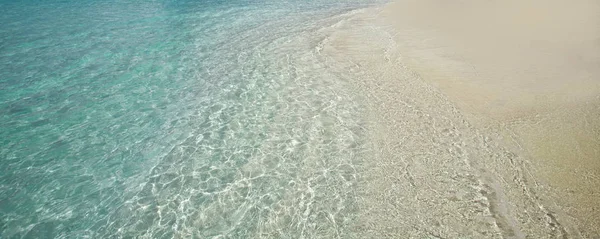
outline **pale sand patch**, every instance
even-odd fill
[[[599,50],[598,4],[591,1],[578,0],[574,2],[530,0],[526,2],[492,0],[488,1],[399,0],[380,8],[349,14],[348,18],[323,30],[332,32],[315,47],[315,54],[335,72],[354,85],[357,94],[363,97],[368,108],[366,118],[373,149],[372,159],[367,159],[359,192],[361,216],[356,228],[363,238],[600,238],[599,192],[600,180],[600,120]]]
[[[438,0],[399,0],[385,7],[378,16],[386,30],[391,33],[405,64],[424,80],[438,89],[463,111],[476,125],[505,136],[515,151],[527,156],[531,163],[543,203],[559,214],[559,221],[572,223],[573,231],[571,236],[598,237],[600,232],[600,2],[592,0],[524,0],[495,0],[487,1],[465,0],[448,1]]]

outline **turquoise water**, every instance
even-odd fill
[[[61,1],[0,1],[0,226],[0,238],[209,238],[213,237],[236,238],[305,238],[351,236],[353,223],[357,219],[355,186],[359,180],[361,157],[366,152],[361,102],[344,80],[332,73],[319,58],[319,45],[334,25],[352,11],[377,3],[360,1],[190,1],[65,0]]]

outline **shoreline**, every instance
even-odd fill
[[[411,67],[426,81],[439,89],[467,115],[470,121],[482,128],[490,128],[508,146],[526,159],[532,170],[543,203],[559,214],[559,220],[569,224],[569,236],[596,237],[600,231],[600,171],[600,78],[600,27],[600,4],[587,0],[569,1],[490,1],[485,3],[467,0],[449,5],[434,1],[420,1],[400,0],[387,6],[382,13],[398,35],[396,39]],[[435,12],[435,17],[427,16],[426,12]],[[581,231],[591,233],[582,236]]]
[[[358,94],[363,95],[371,108],[367,119],[371,127],[374,155],[365,180],[363,202],[366,216],[359,226],[367,235],[390,236],[457,236],[521,238],[528,237],[573,237],[592,238],[600,234],[600,209],[598,204],[600,179],[600,91],[600,71],[594,68],[600,61],[600,32],[586,31],[598,16],[593,7],[581,12],[586,0],[571,4],[576,9],[560,10],[565,3],[554,1],[548,4],[532,1],[523,4],[493,1],[485,4],[464,0],[454,5],[433,0],[424,1],[398,0],[356,15],[337,29],[322,50],[327,60],[337,62],[340,72],[347,71]],[[547,17],[556,15],[560,21],[557,28],[547,27],[555,21]],[[581,28],[565,34],[572,24],[578,24]],[[522,27],[514,26],[529,21],[532,14],[538,17]],[[465,26],[482,32],[464,31]],[[553,36],[552,40],[544,42],[541,38]],[[519,17],[504,21],[510,15]],[[481,18],[479,23],[468,23]]]

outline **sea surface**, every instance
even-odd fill
[[[355,188],[360,179],[361,164],[367,151],[361,97],[353,93],[348,82],[331,71],[319,56],[322,42],[336,25],[354,11],[382,3],[377,1],[345,0],[278,1],[162,0],[80,0],[10,1],[0,0],[0,238],[318,238],[351,237],[351,227],[358,218]]]

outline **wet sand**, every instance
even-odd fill
[[[560,214],[560,220],[571,222],[575,235],[579,230],[595,232],[592,237],[599,237],[600,230],[600,2],[587,0],[565,1],[561,0],[541,1],[536,0],[520,1],[420,1],[400,0],[388,6],[381,14],[393,29],[394,37],[409,65],[426,81],[438,88],[479,126],[489,127],[510,139],[517,152],[527,158],[531,164],[542,195],[542,201]]]
[[[367,10],[340,24],[337,31],[327,39],[322,51],[324,62],[334,62],[341,75],[347,74],[370,107],[368,118],[373,145],[374,155],[366,173],[363,195],[363,209],[366,215],[359,226],[366,236],[378,237],[491,238],[598,238],[600,232],[600,3],[586,0],[566,1],[553,0],[549,1],[484,1],[398,0],[381,8]]]

